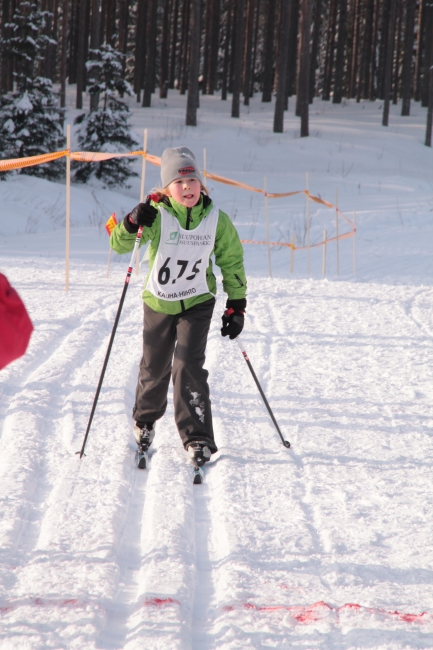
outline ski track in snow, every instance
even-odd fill
[[[123,272],[118,269],[109,281],[96,276],[92,292],[87,290],[86,266],[67,297],[54,271],[49,278],[43,261],[34,261],[32,277],[16,265],[17,288],[39,318],[28,354],[0,374],[1,408],[0,496],[3,516],[0,522],[0,644],[2,649],[53,648],[185,650],[238,650],[262,648],[433,648],[432,492],[433,426],[431,369],[433,365],[433,291],[427,287],[252,279],[243,341],[285,437],[293,444],[289,451],[282,446],[238,348],[219,334],[222,299],[217,302],[207,353],[218,455],[205,469],[205,484],[193,487],[191,467],[175,429],[170,393],[167,414],[159,423],[147,472],[135,469],[130,411],[133,403],[141,336],[141,309],[136,280],[129,290],[86,450],[87,456],[80,461],[74,452],[80,448],[119,299]]]

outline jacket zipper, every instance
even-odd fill
[[[189,230],[190,223],[192,220],[191,216],[191,212],[192,208],[187,208],[187,217],[186,226],[186,230]]]
[[[187,213],[186,230],[189,230],[190,222],[192,221],[191,216],[191,212],[192,208],[187,208]],[[182,299],[180,301],[182,313],[185,311],[185,307],[184,302]]]

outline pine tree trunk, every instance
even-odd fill
[[[365,4],[365,0],[360,0],[359,28],[359,36],[358,41],[359,45],[358,50],[358,81],[356,91],[356,100],[359,104],[361,97],[364,78],[363,77],[365,61],[365,33],[366,27],[364,14],[366,9]]]
[[[423,72],[421,92],[422,107],[427,107],[429,98],[429,82],[430,76],[429,72],[430,68],[433,63],[433,0],[427,0],[425,3],[425,13],[424,36],[424,51]]]
[[[330,0],[328,22],[328,28],[327,35],[328,33],[326,52],[325,67],[324,86],[322,95],[322,99],[328,101],[330,98],[332,79],[334,55],[335,39],[336,24],[337,8],[337,4],[336,0]]]
[[[69,0],[63,0],[62,7],[62,27],[61,50],[60,86],[60,107],[66,107],[66,86],[67,64],[67,54],[68,32],[68,20]]]
[[[274,54],[275,32],[275,22],[276,0],[267,0],[266,5],[266,16],[263,51],[263,64],[262,93],[262,102],[271,102],[272,98],[273,78]]]
[[[106,40],[107,44],[114,46],[114,37],[116,29],[116,0],[106,0]]]
[[[361,68],[361,85],[360,96],[364,99],[368,99],[369,95],[371,65],[372,47],[374,24],[374,0],[367,0],[365,11],[365,22],[362,59]]]
[[[71,0],[71,22],[70,20],[71,28],[69,49],[68,76],[69,84],[75,84],[77,77],[77,64],[78,42],[79,12],[80,0]]]
[[[280,33],[282,18],[282,13],[283,9],[281,0],[277,0],[276,11],[276,24],[275,49],[274,57],[275,61],[275,68],[273,82],[273,95],[276,95],[278,84],[278,63],[279,58],[280,38]],[[290,16],[289,18],[289,40],[290,38]],[[288,86],[288,82],[286,80],[286,90]],[[289,17],[290,15],[290,7],[289,9]]]
[[[0,75],[1,73],[0,92],[2,94],[6,94],[8,91],[8,60],[6,56],[4,45],[1,50],[1,62]],[[8,34],[8,30],[6,27],[10,19],[11,0],[2,0],[2,11],[1,34],[1,38],[3,42],[7,38]]]
[[[51,46],[52,60],[51,77],[54,83],[58,81],[60,76],[57,76],[58,66],[57,54],[59,42],[59,20],[60,8],[62,0],[54,0],[54,6],[53,29],[53,40],[57,43]]]
[[[299,12],[300,0],[290,0],[289,19],[289,31],[288,54],[286,81],[286,98],[295,94],[296,93],[298,54],[298,40],[299,18]],[[288,110],[288,103],[286,99],[285,104],[285,109]]]
[[[251,72],[252,58],[253,32],[254,26],[254,0],[247,0],[247,11],[246,32],[244,58],[244,82],[243,87],[244,105],[248,106],[250,97],[252,70]]]
[[[427,117],[426,132],[425,145],[431,147],[432,135],[433,110],[433,67],[430,67],[429,74],[429,97],[428,104]]]
[[[91,50],[98,50],[100,46],[100,40],[99,42],[100,34],[100,0],[92,0],[92,19],[91,42]],[[91,110],[97,110],[99,103],[99,93],[95,93],[90,96],[90,106]],[[99,81],[99,76],[95,71],[95,81]],[[97,59],[97,55],[93,55],[92,58]]]
[[[86,14],[87,4],[87,0],[80,0],[79,15],[78,45],[77,58],[77,77],[76,100],[76,109],[83,109],[83,92],[85,84],[85,65],[86,43],[86,32],[87,18]]]
[[[377,76],[378,80],[378,97],[383,100],[385,96],[386,57],[388,48],[388,40],[390,16],[390,0],[383,0],[381,23],[381,36],[379,46],[379,55]]]
[[[351,62],[350,63],[351,68],[350,79],[349,98],[355,97],[357,88],[358,65],[360,24],[361,6],[361,0],[356,0],[355,4],[354,13],[352,48]]]
[[[244,0],[235,0],[236,22],[236,34],[234,51],[232,55],[234,64],[233,75],[233,85],[232,108],[231,116],[237,119],[240,115],[240,97],[242,85],[242,69],[244,45]]]
[[[300,136],[305,137],[309,135],[309,81],[310,63],[309,59],[310,55],[310,40],[311,22],[312,0],[301,0],[301,13],[300,32],[299,55],[299,66],[298,83],[297,98],[301,120],[301,125]]]
[[[164,5],[162,21],[162,29],[160,51],[160,71],[159,76],[160,98],[167,98],[168,87],[169,83],[169,65],[170,43],[169,39],[170,35],[169,25],[171,0],[164,0]]]
[[[395,46],[396,52],[394,64],[393,87],[393,104],[396,105],[398,100],[400,69],[401,44],[402,22],[403,0],[398,0],[397,22],[396,35],[396,42]]]
[[[251,70],[251,78],[250,93],[250,97],[253,97],[254,93],[256,73],[256,66],[258,49],[259,45],[258,41],[258,37],[260,13],[260,0],[254,0],[255,10],[254,29],[253,50],[253,54]]]
[[[234,75],[235,65],[235,50],[236,46],[237,24],[237,0],[233,0],[232,30],[230,48],[229,74],[228,91],[229,93],[233,94]]]
[[[277,80],[276,99],[275,106],[273,131],[276,133],[283,133],[284,129],[284,112],[286,103],[287,93],[286,85],[287,79],[286,71],[289,47],[290,0],[281,0],[281,12],[279,30],[278,58],[276,64]]]
[[[424,20],[425,9],[424,11],[425,0],[419,0],[419,6],[417,24],[417,38],[416,55],[415,64],[414,87],[414,97],[415,101],[420,101],[421,91],[421,71],[423,42]]]
[[[58,48],[57,40],[58,36],[58,22],[59,4],[58,0],[50,0],[48,7],[48,11],[52,12],[52,17],[47,22],[46,34],[57,43],[55,44],[49,44],[46,49],[44,65],[44,76],[50,79],[54,82],[56,77],[57,50]]]
[[[208,94],[213,95],[217,87],[218,60],[219,46],[220,20],[220,0],[213,0],[212,7],[211,44],[211,54],[209,63],[208,80]]]
[[[51,39],[52,35],[52,24],[53,0],[46,0],[42,5],[41,9],[48,12],[50,14],[46,17],[45,22],[44,35]],[[51,49],[49,45],[45,51],[44,55],[44,59],[41,63],[40,70],[40,75],[46,78],[51,78]]]
[[[335,76],[333,99],[333,103],[337,104],[341,103],[342,99],[344,65],[344,56],[346,40],[347,5],[347,0],[340,0],[339,5],[338,39],[337,44]]]
[[[310,63],[310,72],[309,77],[310,81],[309,100],[311,104],[316,93],[316,76],[317,62],[319,47],[320,34],[322,19],[322,0],[316,0],[315,3],[314,13],[313,32]]]
[[[227,0],[226,27],[225,31],[224,54],[223,66],[222,79],[222,90],[221,99],[225,101],[227,98],[228,76],[229,72],[229,65],[230,47],[231,37],[233,5],[233,0]]]
[[[142,107],[151,107],[151,96],[154,91],[155,87],[156,38],[157,34],[157,0],[149,0],[148,5],[148,19],[146,33],[146,62]]]
[[[176,71],[176,62],[179,57],[177,55],[178,22],[179,14],[179,0],[174,0],[174,9],[172,12],[170,36],[171,51],[170,52],[169,80],[169,88],[172,89],[175,87]]]
[[[146,0],[138,0],[137,5],[135,40],[135,51],[134,74],[134,91],[136,95],[137,102],[140,102],[141,96],[141,90],[143,86],[146,50],[146,33],[145,29],[146,21]]]
[[[389,18],[387,40],[387,47],[385,63],[384,88],[384,103],[382,123],[383,126],[388,126],[389,118],[389,107],[391,91],[393,54],[395,33],[396,11],[396,6],[397,0],[389,0]]]
[[[205,37],[205,41],[203,57],[203,68],[202,89],[202,93],[205,94],[208,92],[208,84],[209,62],[211,55],[211,41],[212,19],[212,0],[204,0],[205,8],[205,18],[204,25]]]
[[[198,79],[199,75],[200,57],[200,16],[201,0],[191,0],[190,46],[189,76],[188,85],[188,92],[186,116],[186,126],[197,126],[197,112],[199,93]]]
[[[185,94],[187,85],[188,59],[189,51],[189,27],[190,5],[190,0],[183,0],[182,15],[181,51],[181,56],[179,80],[179,90],[181,95]]]
[[[376,74],[376,56],[377,48],[378,32],[379,16],[380,0],[375,0],[373,29],[370,60],[369,79],[368,97],[370,101],[374,101],[376,94],[375,78]]]
[[[106,41],[106,27],[107,19],[106,21],[107,15],[107,4],[108,0],[101,0],[100,24],[100,43],[105,43]]]
[[[90,27],[91,2],[92,0],[86,0],[86,8],[85,31],[85,39],[84,41],[85,45],[84,58],[84,62],[88,61],[89,55]],[[83,86],[83,90],[85,93],[87,86],[87,71],[84,65]]]
[[[402,71],[402,109],[401,116],[410,116],[410,111],[412,72],[413,49],[414,43],[414,29],[416,5],[416,0],[407,0],[406,20],[404,40],[404,47]]]
[[[129,14],[128,0],[119,0],[119,51],[124,55],[122,65],[123,75],[123,79],[125,76],[126,62],[126,58],[128,43],[128,12]]]

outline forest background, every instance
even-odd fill
[[[223,101],[231,99],[231,116],[239,117],[242,102],[247,106],[254,93],[260,93],[263,102],[270,102],[275,94],[274,132],[283,132],[289,97],[296,94],[296,113],[301,119],[301,136],[308,136],[308,107],[316,95],[339,104],[346,98],[361,100],[383,99],[382,124],[388,126],[389,102],[401,102],[402,115],[410,116],[410,100],[420,101],[428,109],[425,145],[431,145],[431,118],[433,103],[433,0],[36,0],[1,0],[1,39],[0,90],[3,97],[11,93],[19,75],[19,58],[11,45],[14,30],[24,33],[36,14],[42,12],[43,18],[36,30],[45,39],[42,54],[28,62],[32,69],[30,76],[38,75],[60,85],[59,106],[65,106],[65,84],[76,84],[76,108],[83,108],[83,94],[89,90],[89,70],[94,71],[104,47],[109,46],[119,53],[123,78],[131,83],[137,100],[144,108],[150,106],[152,94],[157,91],[162,99],[168,97],[170,89],[177,88],[181,94],[188,93],[186,124],[196,125],[200,94],[220,93]],[[93,93],[93,108],[97,107],[98,95]],[[14,19],[18,10],[21,16],[19,26]]]

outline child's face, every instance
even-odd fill
[[[169,195],[177,202],[185,207],[190,208],[194,206],[199,202],[201,186],[199,180],[194,178],[184,178],[172,182],[167,188]]]

